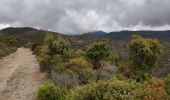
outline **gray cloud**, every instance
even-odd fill
[[[126,29],[131,29],[135,30],[142,29],[166,29],[170,28],[169,26],[170,22],[170,12],[169,8],[170,2],[169,0],[1,0],[0,7],[0,26],[26,26],[51,30],[63,33],[71,34],[80,33],[96,30],[112,31],[116,31]]]

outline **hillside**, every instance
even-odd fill
[[[170,31],[169,30],[165,31],[127,31],[111,32],[107,34],[106,32],[99,33],[101,32],[98,31],[90,33],[86,33],[80,36],[81,37],[95,38],[99,38],[101,39],[105,38],[106,39],[121,40],[130,40],[131,36],[134,35],[140,35],[147,38],[153,38],[158,39],[164,41],[170,41]]]
[[[87,96],[80,93],[86,93],[86,89],[92,89],[90,94],[94,94],[93,90],[103,94],[103,87],[110,96],[114,93],[109,92],[116,88],[115,93],[119,93],[121,98],[122,95],[116,87],[120,85],[121,86],[117,88],[121,91],[126,91],[126,84],[128,88],[143,90],[147,93],[148,89],[144,88],[143,80],[148,79],[152,81],[151,77],[159,79],[163,79],[169,74],[170,70],[170,42],[168,41],[169,35],[169,31],[125,31],[108,33],[101,31],[91,32],[81,35],[63,35],[59,33],[43,30],[19,28],[14,29],[14,28],[5,29],[1,30],[0,41],[0,56],[6,56],[2,59],[0,59],[0,63],[1,73],[0,78],[3,77],[1,82],[0,95],[0,99],[5,100],[9,98],[9,100],[25,100],[29,99],[35,100],[37,94],[38,94],[37,98],[43,98],[42,93],[46,98],[46,93],[49,95],[53,94],[48,92],[48,86],[50,90],[52,85],[45,84],[40,86],[44,81],[48,81],[53,84],[52,87],[57,89],[57,93],[61,93],[61,98],[65,97],[69,99],[59,99],[62,100],[70,100],[70,96],[74,99],[76,96],[77,100],[81,97],[73,95],[78,93],[82,98]],[[153,57],[156,50],[151,48],[154,46],[157,48],[161,48],[158,52],[164,51],[162,55],[158,55],[160,59],[160,63],[158,60],[154,63],[159,65],[155,66],[151,64],[153,68],[147,72],[148,69],[144,69],[140,70],[134,69],[132,70],[130,66],[131,62],[130,57],[133,56],[129,54],[128,44],[132,43],[131,36],[136,34],[144,37],[137,38],[140,44],[137,49],[132,50],[141,51],[146,47],[152,52],[149,55],[149,57]],[[24,45],[18,45],[18,43],[28,43],[30,48],[31,48],[32,52],[27,48],[19,48]],[[145,61],[141,61],[141,59],[148,57],[148,55],[142,55],[138,61],[147,64]],[[148,38],[154,38],[158,39],[163,42],[156,41],[153,39],[145,39]],[[136,98],[136,96],[132,90],[131,96]],[[82,88],[82,91],[77,91],[77,87]],[[143,96],[142,92],[138,91],[141,96]],[[144,53],[138,52],[135,54],[144,54]],[[146,72],[149,76],[143,76]],[[138,76],[139,70],[142,74]],[[142,87],[138,88],[137,83]],[[133,79],[135,83],[130,83]],[[48,95],[45,100],[49,100]],[[3,52],[7,52],[6,55],[1,55],[5,53]],[[110,84],[115,87],[110,87],[109,83]],[[48,80],[46,79],[46,75],[48,76]],[[7,56],[9,53],[12,55]],[[156,43],[158,45],[153,45]],[[96,95],[93,97],[96,98]],[[12,54],[11,53],[17,51]],[[160,91],[164,91],[163,89]]]
[[[81,35],[75,35],[71,36],[63,35],[57,32],[55,32],[44,30],[40,30],[28,27],[22,27],[18,28],[11,27],[7,28],[0,30],[1,33],[9,35],[13,35],[16,36],[21,37],[28,40],[33,41],[35,40],[36,41],[37,39],[41,41],[44,36],[45,33],[51,32],[57,36],[58,35],[60,35],[68,37],[72,37],[87,38],[105,39],[118,40],[130,40],[131,36],[134,35],[140,35],[146,38],[150,38],[157,39],[164,41],[170,41],[170,30],[164,31],[125,31],[113,32],[109,32],[109,33],[99,30],[100,31],[96,31],[85,33],[84,33]]]
[[[107,43],[111,43],[110,51],[114,50],[116,52],[119,54],[123,63],[127,61],[128,59],[127,44],[129,40],[130,40],[132,35],[140,35],[147,38],[151,38],[161,40],[166,46],[164,54],[162,58],[160,66],[164,66],[161,68],[155,69],[155,74],[159,77],[166,76],[168,72],[170,70],[168,66],[170,65],[169,58],[170,60],[170,31],[127,31],[113,32],[107,33],[103,31],[93,31],[95,32],[91,32],[80,35],[75,35],[71,36],[67,35],[63,35],[59,33],[55,32],[52,32],[55,36],[63,36],[69,40],[72,48],[75,49],[85,49],[90,44],[96,41],[100,41],[103,40],[109,42]],[[44,39],[46,33],[50,32],[50,31],[43,30],[39,30],[31,28],[26,27],[20,28],[13,28],[9,27],[11,28],[6,28],[1,30],[0,32],[3,34],[6,34],[18,37],[21,39],[22,39],[33,42],[38,42],[42,43]],[[2,51],[8,51],[6,49]],[[5,54],[7,53],[3,53],[0,55]],[[5,45],[3,44],[1,43],[1,45]],[[6,45],[5,49],[7,47]],[[159,71],[160,70],[162,71]]]
[[[26,41],[37,42],[42,42],[42,40],[43,40],[46,33],[47,33],[51,31],[44,30],[40,30],[28,27],[21,27],[17,28],[16,26],[16,28],[12,27],[8,27],[10,28],[7,28],[0,30],[0,33],[7,35],[11,35],[18,38],[23,39]],[[62,34],[55,32],[51,32],[57,36]]]
[[[12,36],[8,36],[0,33],[0,58],[9,54],[17,50],[17,47],[19,47],[24,44],[24,40],[23,42],[22,40]]]
[[[32,28],[28,27],[15,27],[17,28],[11,27],[7,27],[9,28],[5,28],[1,30],[0,31],[0,32],[8,35],[20,35],[24,33],[37,30],[37,29]]]

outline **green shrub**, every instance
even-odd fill
[[[170,74],[167,74],[169,75],[165,78],[164,83],[165,90],[169,97],[170,99]]]
[[[35,48],[36,50],[36,47],[42,45],[39,43],[35,42],[31,44],[31,49],[33,52]]]
[[[113,64],[114,64],[118,66],[118,61],[119,57],[116,53],[112,53],[108,56],[108,60]]]
[[[65,38],[58,37],[58,38],[52,41],[51,44],[48,45],[49,50],[49,54],[52,58],[53,55],[59,54],[64,55],[65,52],[68,51],[68,45],[69,45],[67,40],[63,39]]]
[[[144,97],[144,93],[145,93],[143,89],[143,85],[140,84],[135,82],[122,81],[116,80],[109,80],[107,81],[100,81],[96,83],[92,83],[87,85],[81,86],[83,87],[78,87],[75,89],[71,91],[71,93],[66,96],[66,100],[142,100]]]
[[[50,72],[51,68],[50,69],[51,65],[51,60],[49,56],[45,54],[42,56],[38,56],[38,58],[40,65],[40,70],[41,72],[48,71]]]
[[[69,63],[69,67],[73,69],[78,71],[79,70],[88,68],[92,68],[92,65],[85,60],[86,59],[80,58],[74,58],[76,59],[71,59]]]
[[[163,50],[163,45],[160,43],[161,42],[155,39],[146,39],[139,36],[134,36],[128,46],[129,48],[129,52],[130,66],[131,72],[136,76],[140,76],[137,78],[137,82],[138,81],[144,80],[141,78],[145,78],[145,73],[146,73],[150,74],[152,69],[158,64],[159,60]]]
[[[45,36],[44,42],[46,45],[50,45],[52,42],[53,40],[54,42],[55,36],[54,38],[54,34],[49,32],[50,33],[46,33]]]
[[[107,53],[107,48],[106,43],[102,42],[98,42],[100,43],[95,43],[88,47],[85,53],[85,56],[91,61],[93,65],[93,69],[99,70],[97,69],[101,68],[101,60],[102,60],[106,57]]]
[[[48,54],[49,52],[49,50],[48,45],[42,45],[41,51],[40,51],[42,55],[44,54]]]
[[[93,78],[93,72],[92,65],[85,60],[86,59],[80,58],[74,58],[76,59],[71,59],[68,64],[68,68],[72,70],[79,75],[80,81],[80,83],[84,83],[83,84],[88,82],[88,80]]]
[[[40,55],[41,54],[42,46],[38,45],[40,46],[36,46],[33,51],[34,54],[36,55]]]
[[[58,63],[62,63],[64,60],[62,55],[58,54],[57,54],[53,56],[53,60]]]
[[[54,83],[63,88],[67,89],[71,89],[75,87],[79,84],[79,76],[72,71],[71,73],[71,70],[65,69],[65,71],[60,72],[52,71],[51,78],[52,79]]]
[[[64,100],[65,96],[64,91],[57,87],[51,84],[45,83],[47,84],[44,84],[40,87],[39,88],[37,98],[39,100]]]
[[[77,58],[83,58],[84,56],[84,51],[83,51],[79,49],[80,50],[75,51],[75,53],[74,54],[76,55],[74,55],[76,59]]]

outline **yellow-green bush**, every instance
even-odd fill
[[[170,99],[170,74],[167,74],[169,75],[165,78],[164,83],[164,87],[169,99]]]
[[[113,64],[116,64],[114,65],[118,66],[118,62],[119,56],[115,53],[111,53],[108,57],[107,59]]]
[[[86,83],[88,80],[93,78],[94,73],[93,72],[92,65],[85,60],[86,59],[80,58],[74,58],[76,59],[71,59],[68,64],[68,68],[72,70],[79,75],[80,79],[80,83]]]
[[[92,65],[85,60],[86,59],[80,58],[74,58],[76,59],[71,59],[69,63],[70,68],[71,68],[78,71],[79,70],[83,69],[92,68]]]
[[[128,45],[129,51],[130,68],[132,73],[136,76],[138,77],[135,77],[137,81],[143,81],[145,78],[145,73],[146,73],[150,74],[153,68],[156,67],[160,59],[160,57],[163,51],[163,46],[160,41],[159,41],[155,39],[146,39],[139,36],[134,36]]]
[[[37,55],[40,55],[41,53],[42,46],[38,45],[40,46],[36,46],[33,50],[33,53]]]
[[[50,65],[51,67],[51,61],[49,56],[45,54],[42,56],[38,56],[38,58],[40,66],[40,71],[42,72],[46,71],[50,71],[51,70]]]
[[[74,56],[76,58],[83,58],[84,54],[84,51],[80,50],[76,50],[78,51],[75,51]]]
[[[63,62],[64,60],[62,55],[58,54],[54,55],[53,58],[54,62],[59,63]]]
[[[64,91],[60,89],[60,88],[55,86],[51,84],[45,83],[47,84],[44,84],[40,87],[39,88],[37,98],[39,100],[65,100],[65,95]]]
[[[31,49],[33,52],[35,48],[36,50],[36,47],[42,45],[40,43],[34,42],[32,43],[31,44]]]
[[[81,86],[83,87],[78,87],[75,89],[71,91],[71,93],[66,96],[66,100],[143,100],[144,98],[145,93],[141,84],[134,82],[123,81],[117,80],[110,80],[106,81],[100,81],[96,83],[92,83],[87,85]]]

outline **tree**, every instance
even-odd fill
[[[163,50],[163,46],[158,40],[152,39],[145,39],[139,36],[134,36],[130,42],[128,46],[129,50],[130,67],[130,68],[135,74],[139,74],[144,75],[144,72],[149,72],[153,69],[152,68],[156,67],[157,64],[159,60],[161,54]]]
[[[106,57],[107,53],[107,48],[105,43],[103,42],[98,42],[100,43],[96,43],[92,44],[89,48],[88,47],[85,54],[88,59],[90,59],[90,61],[91,61],[93,65],[93,69],[98,69],[102,66],[101,65],[100,61],[104,58]]]
[[[59,54],[63,55],[66,50],[67,52],[68,48],[68,44],[69,45],[68,41],[61,37],[59,37],[56,39],[52,33],[47,33],[49,34],[46,34],[45,40],[45,44],[48,45],[49,52],[48,52],[50,56],[51,57],[57,54]]]
[[[56,57],[62,57],[59,55],[62,55],[63,57],[63,55],[68,49],[68,41],[63,38],[59,37],[57,38],[51,33],[47,33],[45,37],[44,44],[41,49],[41,53],[42,53],[41,55],[43,59],[41,59],[41,63],[40,64],[42,67],[42,69],[47,70],[50,74],[51,72],[51,70],[56,63],[56,59],[59,59]]]
[[[52,56],[56,54],[60,54],[63,55],[66,50],[67,52],[68,48],[68,41],[63,38],[59,37],[53,41],[52,42],[49,46],[50,54],[51,56],[52,54]]]

